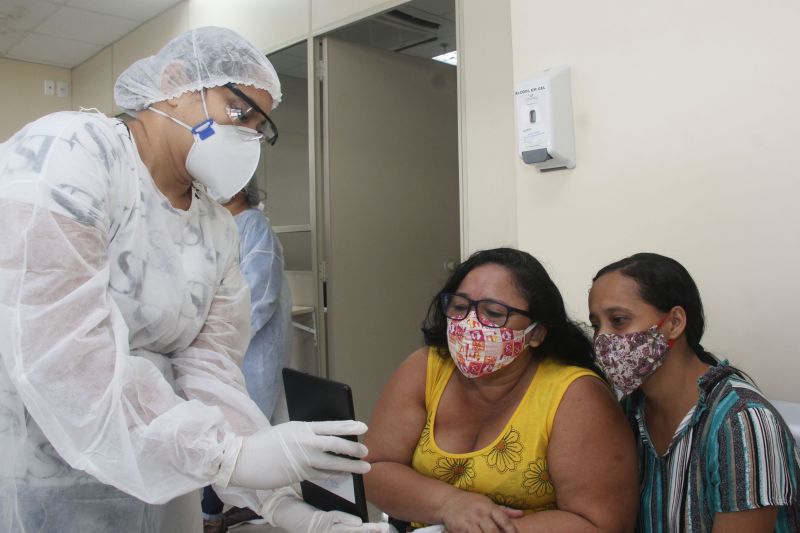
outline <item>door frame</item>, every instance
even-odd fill
[[[345,26],[359,23],[391,9],[410,2],[404,2],[390,1],[379,8],[372,9],[312,33],[307,40],[307,58],[309,140],[308,163],[309,167],[310,215],[312,246],[312,274],[315,281],[315,302],[317,345],[317,373],[323,377],[329,377],[329,361],[327,347],[325,292],[326,275],[324,258],[328,256],[328,240],[323,230],[331,224],[325,215],[330,212],[329,206],[323,203],[326,197],[324,193],[329,179],[325,172],[328,160],[325,142],[317,140],[328,138],[327,125],[322,121],[323,111],[329,104],[321,88],[321,76],[326,75],[321,66],[322,42],[330,33]],[[461,260],[465,260],[465,250],[469,249],[465,215],[467,202],[464,148],[466,140],[463,116],[465,107],[463,86],[465,82],[463,64],[460,57],[456,73],[458,185],[459,225],[459,248]],[[464,37],[463,0],[453,0],[456,30],[456,49],[462,54]],[[316,161],[326,161],[324,165],[318,166]]]

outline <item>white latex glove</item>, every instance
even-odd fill
[[[362,474],[369,471],[371,465],[364,461],[331,455],[329,452],[360,458],[367,455],[368,449],[362,444],[341,438],[334,435],[361,435],[367,431],[366,423],[351,421],[303,422],[294,421],[269,427],[243,439],[229,485],[255,489],[272,489],[282,487],[304,480],[323,480],[341,472]]]
[[[363,523],[359,517],[342,512],[336,511],[325,512],[308,505],[293,492],[285,491],[273,502],[272,521],[273,525],[280,527],[291,533],[389,533],[391,529],[388,523]]]

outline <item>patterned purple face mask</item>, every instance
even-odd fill
[[[616,334],[606,333],[597,335],[594,340],[594,346],[598,365],[616,388],[626,395],[634,391],[642,384],[643,380],[651,375],[661,366],[665,355],[673,344],[659,331],[661,323],[643,331],[625,334]]]

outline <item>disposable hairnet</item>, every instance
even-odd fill
[[[244,188],[243,191],[245,193],[247,202],[250,207],[254,207],[258,205],[261,199],[260,196],[260,192],[258,186],[257,177],[253,176]]]
[[[227,83],[252,86],[268,91],[273,99],[273,110],[281,100],[280,82],[274,68],[264,55],[251,42],[230,29],[218,27],[200,27],[179,35],[167,44],[155,55],[138,60],[125,70],[116,81],[114,95],[116,103],[125,110],[139,111],[154,103],[177,97],[186,92],[221,86]]]

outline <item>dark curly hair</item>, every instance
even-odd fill
[[[477,267],[488,264],[500,265],[510,271],[516,288],[526,301],[532,319],[545,327],[547,333],[542,343],[536,350],[536,355],[541,358],[550,357],[562,363],[591,369],[602,376],[602,372],[595,366],[592,342],[580,327],[568,318],[560,292],[540,262],[528,253],[510,248],[499,248],[476,252],[458,266],[431,302],[422,329],[425,345],[436,348],[440,356],[449,358],[447,335],[447,319],[440,304],[441,294],[456,292],[467,274]]]

